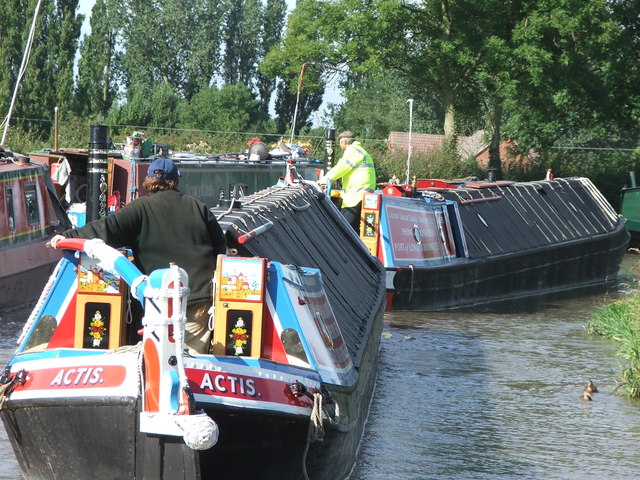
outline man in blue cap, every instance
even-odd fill
[[[212,276],[215,268],[217,255],[226,252],[226,239],[215,217],[204,203],[177,191],[180,173],[172,159],[158,158],[151,162],[143,185],[149,194],[130,203],[117,212],[91,222],[80,228],[68,230],[52,238],[51,244],[55,249],[59,240],[63,238],[98,238],[114,248],[128,247],[132,250],[135,263],[143,273],[148,274],[157,269],[167,268],[171,261],[188,272],[191,293],[188,300],[186,332],[186,343],[189,348],[200,353],[208,352],[211,333],[208,328],[209,310],[212,304]]]

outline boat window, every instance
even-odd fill
[[[14,206],[13,199],[13,192],[11,187],[7,187],[6,192],[6,196],[7,216],[8,226],[10,231],[15,231],[16,227],[15,220]]]
[[[300,337],[298,333],[295,329],[291,328],[287,328],[282,331],[281,336],[281,340],[283,344],[286,354],[299,359],[308,364],[309,363],[302,344]]]
[[[57,321],[55,317],[51,315],[43,315],[39,320],[34,330],[30,336],[24,350],[42,350],[47,346],[57,326]]]
[[[36,186],[35,182],[30,184],[25,184],[25,199],[27,211],[28,225],[38,225],[40,222],[39,209]]]

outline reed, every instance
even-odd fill
[[[615,340],[619,346],[616,355],[621,359],[621,372],[618,378],[616,390],[620,388],[624,395],[630,398],[640,398],[640,295],[616,301],[608,305],[598,308],[587,322],[587,332]]]

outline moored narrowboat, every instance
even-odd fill
[[[579,295],[603,290],[616,284],[621,263],[627,248],[629,237],[624,218],[620,217],[588,178],[557,178],[550,180],[527,182],[496,181],[451,182],[432,180],[416,181],[409,185],[385,184],[376,192],[364,194],[360,236],[371,252],[382,261],[387,275],[388,309],[425,311],[508,309],[534,309],[558,295]]]
[[[55,196],[47,185],[50,180],[45,166],[30,162],[29,158],[2,150],[0,154],[0,289],[0,309],[9,308],[35,301],[40,295],[42,288],[61,256],[60,252],[44,248],[46,243],[56,228],[68,228],[66,217]]]

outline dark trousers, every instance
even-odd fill
[[[341,208],[341,213],[343,216],[352,227],[359,236],[360,232],[360,223],[361,217],[362,201],[355,206],[345,208]]]

